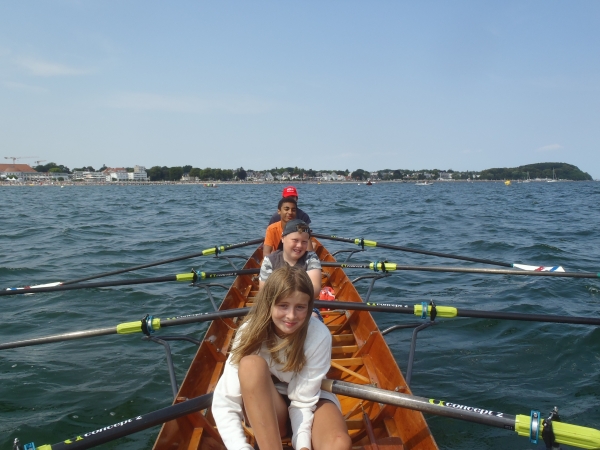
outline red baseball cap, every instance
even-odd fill
[[[296,188],[292,186],[288,186],[283,189],[282,197],[298,197],[298,194]]]

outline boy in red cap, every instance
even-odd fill
[[[298,192],[294,186],[288,186],[283,189],[282,198],[293,198],[297,204],[298,198]],[[309,216],[303,211],[298,207],[296,210],[296,217],[304,222],[308,225],[310,225],[311,221]],[[272,215],[270,220],[269,225],[271,225],[281,220],[280,216],[279,211]]]
[[[296,219],[297,209],[296,202],[293,197],[282,197],[278,204],[278,209],[277,216],[279,220],[268,226],[266,232],[263,249],[263,256],[266,256],[279,249],[284,228],[289,221]]]

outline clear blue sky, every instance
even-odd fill
[[[311,1],[164,2],[146,1],[62,1],[5,1],[0,3],[0,156],[37,156],[22,163],[43,159],[72,167],[154,165],[260,169],[285,166],[339,169],[429,168],[471,170],[553,161],[572,163],[600,179],[600,1],[399,2]]]

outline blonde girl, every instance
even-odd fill
[[[326,326],[311,316],[314,295],[312,283],[304,269],[287,266],[273,271],[255,299],[254,305],[237,332],[231,353],[226,362],[223,374],[215,388],[212,411],[221,436],[228,450],[253,449],[246,441],[242,423],[245,413],[261,450],[282,449],[281,437],[287,435],[289,423],[292,431],[292,444],[295,450],[349,450],[352,444],[336,396],[319,390],[321,382],[330,368],[331,358],[331,336]]]

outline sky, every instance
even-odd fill
[[[278,167],[347,170],[411,169],[474,170],[547,162],[567,162],[600,179],[600,2],[596,1],[347,1],[232,1],[206,2],[33,0],[0,2],[0,145],[3,156],[27,157],[16,162],[33,165],[40,160],[76,167],[184,166],[263,170]]]

